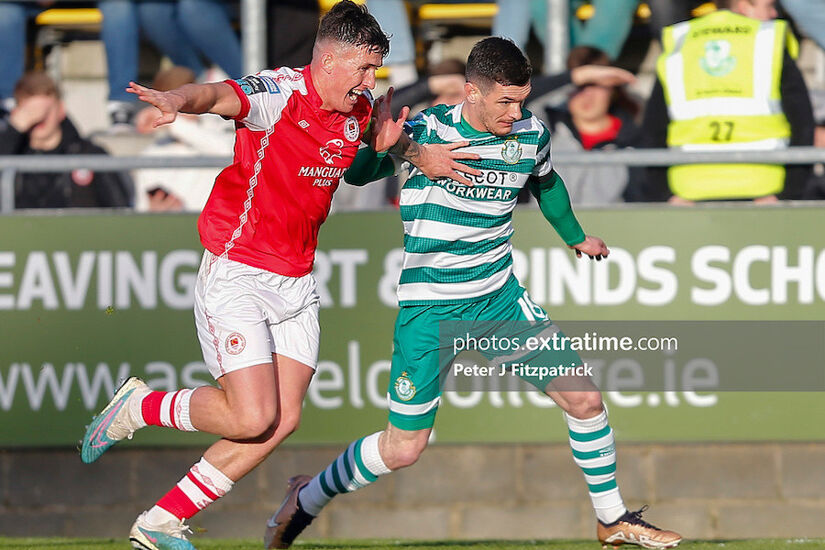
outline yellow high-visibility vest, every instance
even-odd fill
[[[790,126],[782,110],[780,86],[783,58],[789,34],[787,23],[781,20],[763,22],[722,10],[663,29],[663,51],[657,63],[657,72],[664,91],[670,119],[667,138],[668,146],[686,151],[776,150],[788,147],[791,133]],[[752,198],[779,193],[784,188],[785,166],[760,164],[702,164],[672,166],[668,172],[669,187],[675,195],[691,200]]]

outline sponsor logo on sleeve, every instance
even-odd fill
[[[246,95],[251,95],[259,93],[265,93],[273,94],[280,93],[280,89],[274,80],[268,77],[252,75],[236,80],[235,81]]]

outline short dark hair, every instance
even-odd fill
[[[591,46],[576,46],[569,52],[566,64],[568,71],[578,67],[586,65],[592,65],[609,66],[611,65],[609,56],[601,49]]]
[[[389,38],[382,30],[374,17],[370,14],[365,6],[359,5],[349,0],[343,0],[333,6],[327,14],[321,19],[318,32],[315,41],[332,40],[358,47],[367,47],[371,52],[380,53],[384,58],[389,52]]]
[[[29,71],[22,76],[15,86],[13,94],[16,101],[20,101],[29,97],[36,96],[48,96],[60,99],[61,95],[58,87],[54,80],[43,71]]]
[[[522,51],[511,40],[499,37],[488,37],[475,44],[468,57],[466,72],[466,79],[470,82],[486,87],[496,82],[504,86],[514,85],[523,86],[529,82],[532,74],[532,67],[529,61]]]

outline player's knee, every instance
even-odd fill
[[[286,438],[297,430],[300,424],[300,413],[297,414],[293,413],[285,413],[278,419],[277,426],[277,430]]]
[[[586,419],[594,417],[600,414],[604,409],[600,392],[596,391],[590,392],[582,392],[575,394],[577,398],[569,400],[570,406],[570,410],[566,412],[575,418],[582,419]]]
[[[393,448],[385,459],[386,466],[392,470],[408,467],[416,463],[426,447],[426,440],[422,443],[418,442],[406,442]]]
[[[257,439],[266,438],[271,435],[275,425],[276,417],[274,410],[271,412],[265,411],[251,411],[239,414],[235,419],[235,433],[233,438],[238,439]]]

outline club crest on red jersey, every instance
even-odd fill
[[[351,142],[354,142],[358,140],[360,133],[360,128],[359,124],[357,120],[354,116],[349,116],[346,121],[344,131],[344,135],[347,140]]]
[[[327,142],[325,146],[322,146],[319,150],[320,156],[327,164],[332,165],[336,158],[342,158],[344,141],[340,139],[332,139]]]

